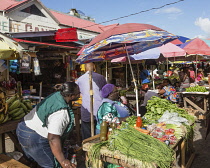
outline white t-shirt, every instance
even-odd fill
[[[35,131],[40,135],[43,137],[47,138],[48,134],[49,133],[62,136],[62,135],[66,128],[70,120],[68,113],[69,112],[65,109],[63,109],[53,113],[54,114],[49,115],[46,125],[48,126],[46,127],[42,127],[43,123],[42,122],[39,118],[36,112],[36,106],[31,112],[24,117],[24,120],[26,124],[26,126]]]

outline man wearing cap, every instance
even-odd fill
[[[76,83],[79,86],[82,97],[81,116],[81,124],[82,138],[83,140],[88,138],[91,137],[91,126],[90,107],[90,95],[89,76],[89,71],[93,71],[95,70],[95,65],[92,63],[89,63],[85,64],[85,69],[86,73],[78,78],[76,82]],[[105,77],[97,73],[93,72],[92,72],[92,76],[93,80],[92,79],[93,91],[93,99],[94,97],[93,104],[94,102],[93,110],[95,123],[96,125],[96,116],[97,112],[102,100],[101,94],[100,92],[103,86],[107,83]]]

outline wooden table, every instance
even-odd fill
[[[23,153],[22,149],[18,141],[15,131],[19,122],[20,122],[20,120],[17,120],[13,121],[9,121],[5,123],[0,125],[0,153],[5,153],[5,134],[7,134],[13,142],[16,149],[22,153]]]
[[[11,158],[3,154],[0,154],[0,168],[29,168],[29,167]]]
[[[206,119],[209,114],[209,105],[208,105],[210,102],[210,96],[209,92],[179,92],[182,94],[184,103],[184,107],[187,108],[188,106],[189,105],[196,109],[197,110],[202,114],[200,116],[199,114],[199,119]],[[201,107],[195,102],[190,99],[191,98],[193,97],[202,97],[203,105],[204,103],[203,107]]]
[[[101,159],[103,161],[119,165],[124,167],[133,168],[139,167],[144,167],[145,165],[142,161],[135,159],[131,158],[127,158],[125,155],[121,154],[120,155],[118,151],[109,151],[106,147],[102,147],[100,151]],[[191,144],[189,145],[193,148],[191,152],[188,160],[186,160],[186,155],[187,143],[184,138],[180,138],[175,145],[171,145],[171,148],[175,151],[176,155],[176,159],[172,166],[173,168],[178,167],[185,168],[189,168],[195,156],[195,154],[193,146],[191,143],[193,143],[193,139],[187,142]],[[96,144],[96,143],[100,142],[100,134],[98,134],[83,141],[83,150],[88,152],[92,145]],[[148,163],[147,166],[147,168],[153,168],[158,166],[153,163]],[[179,160],[180,158],[181,163],[180,167],[178,164]]]

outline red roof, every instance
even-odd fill
[[[81,29],[89,30],[95,32],[99,32],[99,33],[103,32],[103,27],[105,27],[105,26],[98,24],[95,23],[90,21],[81,19],[76,17],[74,17],[64,13],[60,13],[55,11],[49,10],[51,13],[60,23],[61,24],[78,28],[83,28]],[[30,1],[28,0],[19,1],[11,0],[0,0],[0,11],[6,11],[15,7],[25,2]],[[95,26],[92,26],[93,25]]]
[[[29,0],[20,1],[10,0],[0,0],[0,5],[1,3],[0,7],[0,11],[7,10],[12,8]]]
[[[51,10],[50,11],[55,18],[60,22],[60,24],[76,27],[76,28],[80,28],[92,31],[101,33],[102,32],[103,32],[101,28],[98,28],[100,27],[98,26],[103,27],[103,25],[97,24],[93,22],[86,20],[81,19],[73,16],[68,15],[68,14],[56,12]]]

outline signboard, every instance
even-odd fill
[[[9,19],[6,17],[0,15],[0,32],[5,33],[5,32],[9,32]]]

